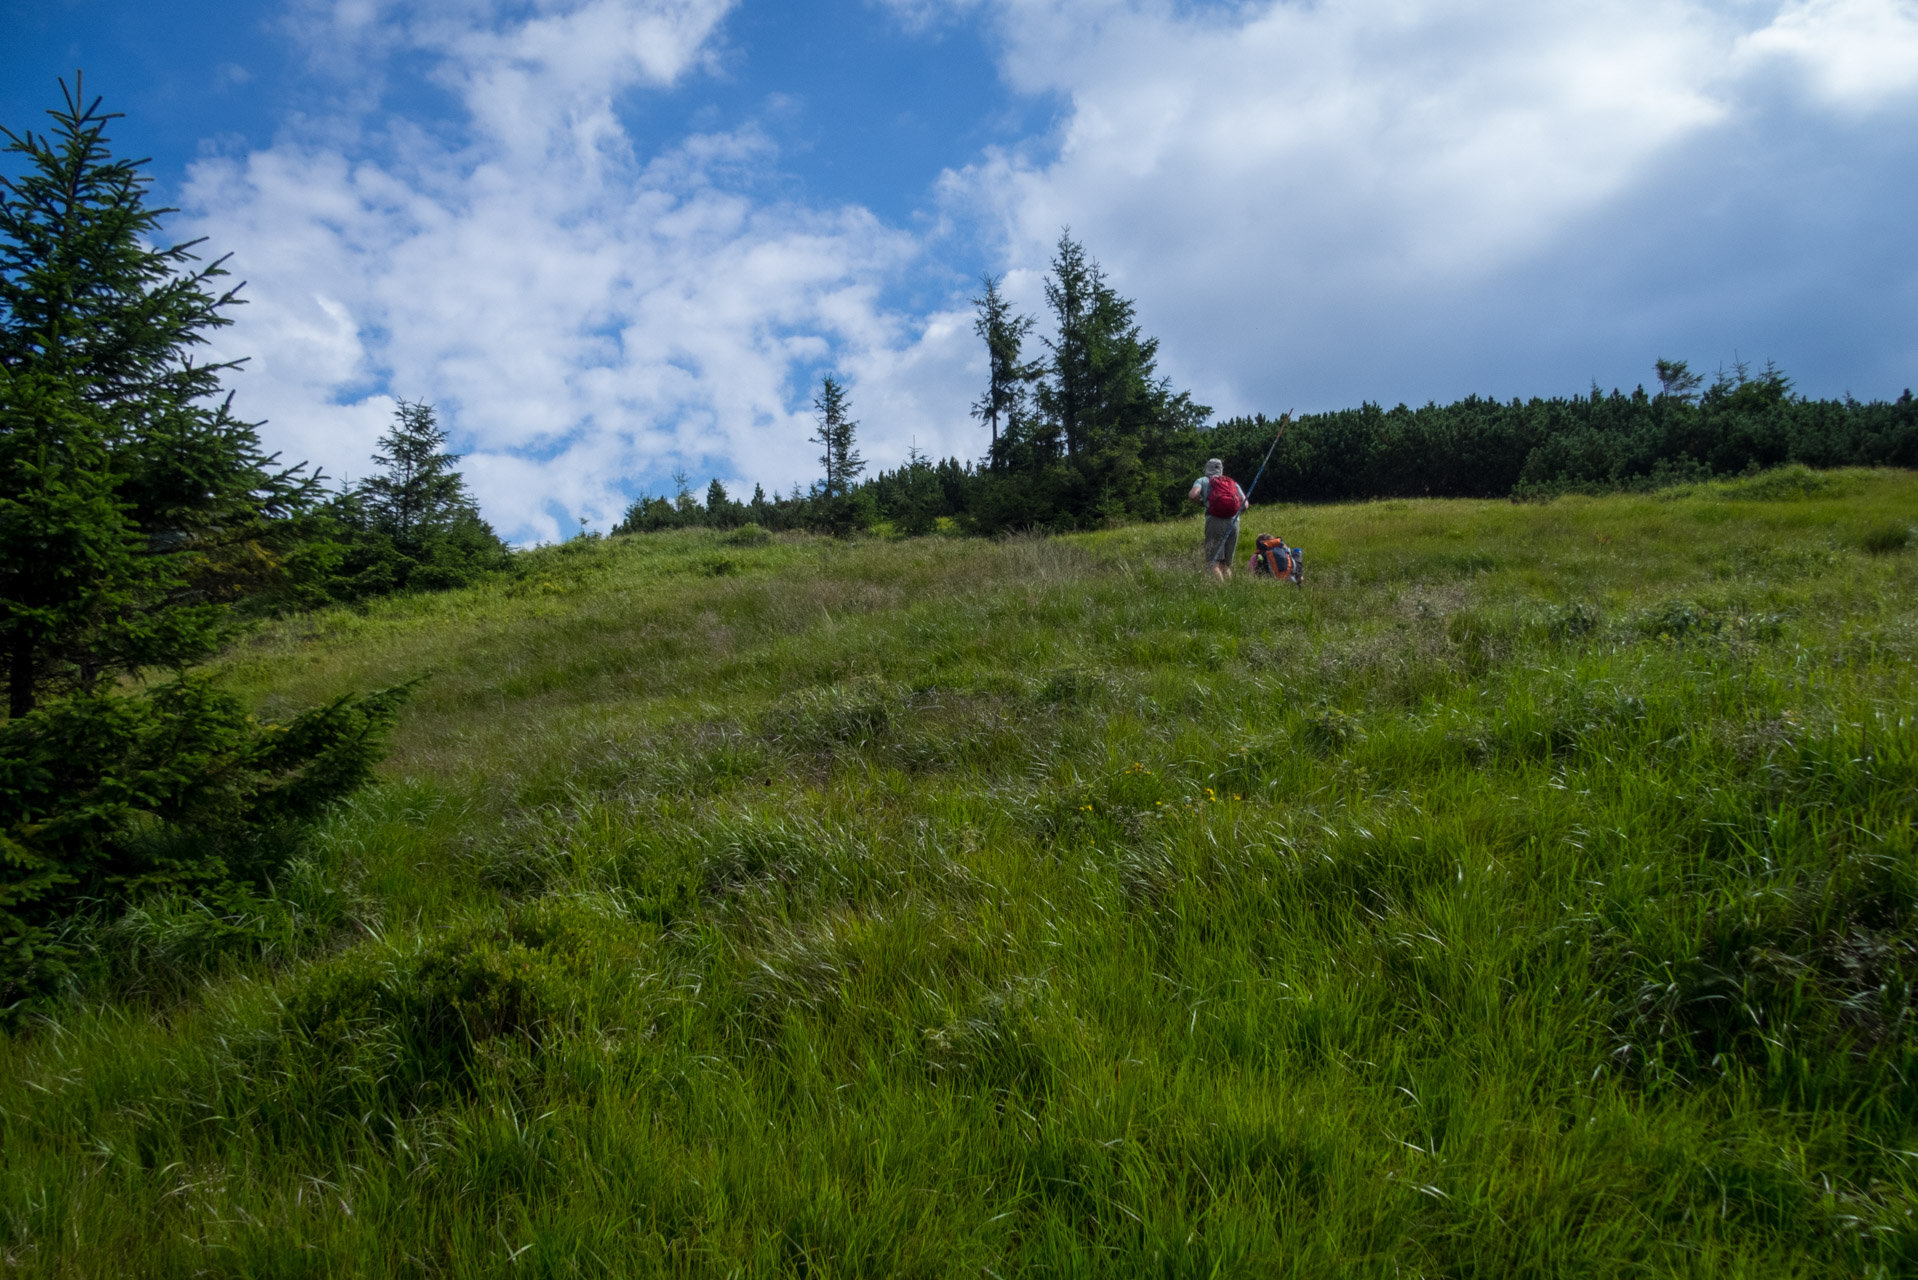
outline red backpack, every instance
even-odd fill
[[[1236,482],[1222,474],[1211,479],[1208,489],[1207,515],[1218,518],[1230,518],[1239,515],[1246,504]]]

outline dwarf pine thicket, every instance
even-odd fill
[[[1918,481],[1908,472],[1794,470],[1651,493],[1524,503],[1408,499],[1252,515],[1310,552],[1307,587],[1201,580],[1190,521],[1036,540],[765,538],[694,529],[544,548],[521,577],[279,620],[227,653],[225,678],[264,714],[425,675],[378,784],[335,812],[277,883],[276,927],[222,944],[228,918],[187,898],[158,899],[90,940],[117,983],[51,1007],[0,1046],[0,1253],[9,1274],[1363,1275],[1906,1276],[1918,1269],[1918,1048],[1911,989],[1918,972],[1918,554],[1911,546]]]

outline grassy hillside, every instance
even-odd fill
[[[526,581],[287,621],[229,657],[230,678],[272,710],[426,673],[380,787],[331,823],[288,879],[273,945],[221,946],[221,926],[176,903],[127,920],[111,935],[133,995],[64,1009],[0,1045],[0,1275],[1888,1276],[1918,1273],[1918,979],[1917,475],[1787,472],[1670,494],[1548,503],[1400,501],[1249,516],[1309,549],[1307,588],[1201,579],[1193,522],[1047,540],[739,544],[702,530],[549,549]]]

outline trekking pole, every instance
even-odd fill
[[[1289,410],[1281,419],[1278,432],[1250,486],[1246,489],[1244,497],[1245,503],[1249,508],[1251,496],[1269,460],[1290,424],[1294,410]]]

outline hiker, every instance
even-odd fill
[[[1189,500],[1201,504],[1206,511],[1204,541],[1206,563],[1216,580],[1222,582],[1230,577],[1238,540],[1240,513],[1249,505],[1236,482],[1223,474],[1222,460],[1213,457],[1205,463],[1204,474],[1195,481],[1188,495]]]

